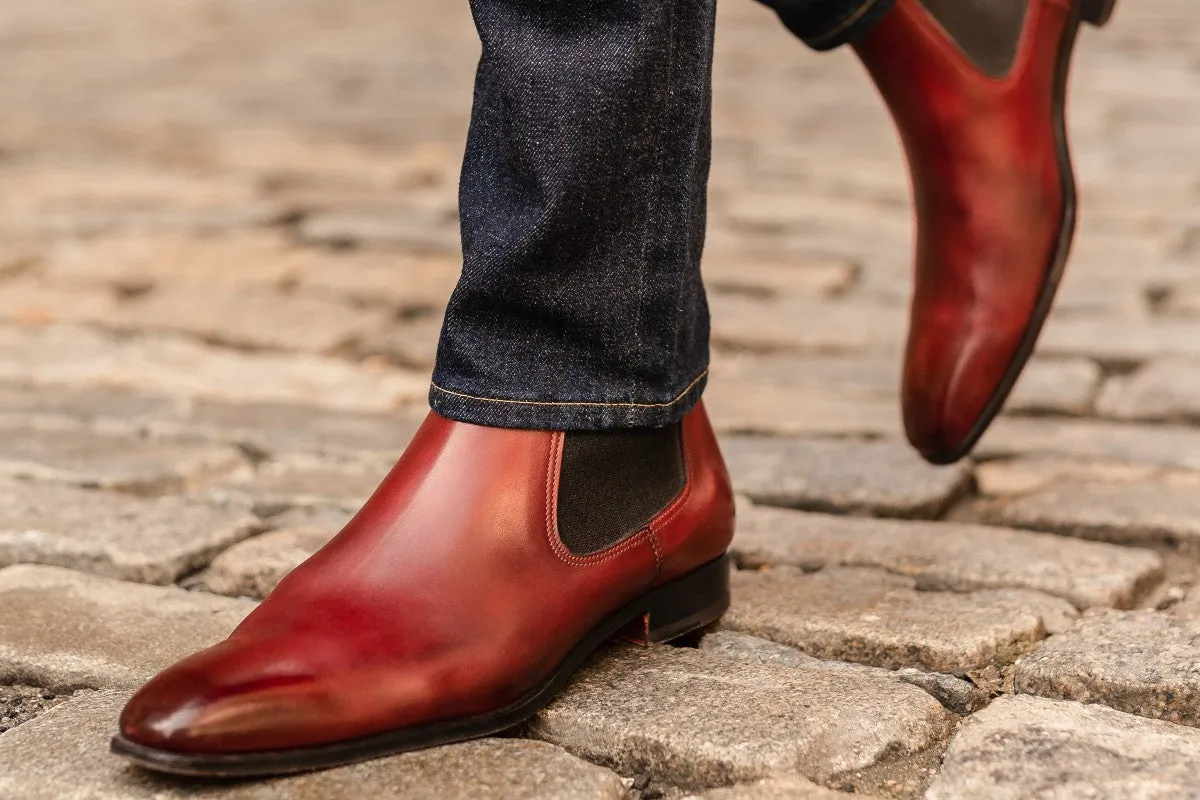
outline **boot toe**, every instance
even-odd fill
[[[966,456],[993,415],[993,406],[997,401],[1011,370],[1019,336],[997,336],[993,334],[985,338],[957,332],[936,337],[935,344],[919,357],[910,359],[905,375],[902,404],[906,433],[909,441],[928,462],[940,465],[951,464]]]
[[[157,676],[132,697],[121,714],[119,728],[122,737],[137,746],[180,754],[250,752],[314,743],[322,729],[319,721],[328,708],[322,708],[321,693],[314,681],[282,662],[255,670],[243,659],[222,658],[221,647],[202,652]]]

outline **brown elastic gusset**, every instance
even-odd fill
[[[607,549],[639,531],[682,492],[687,480],[679,423],[660,429],[635,429],[604,431],[573,431],[565,433],[559,482],[557,515],[559,538],[574,555],[587,555]]]
[[[1008,74],[1014,63],[1030,0],[919,0],[921,4],[972,63],[990,77],[999,78]]]

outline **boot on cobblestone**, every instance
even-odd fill
[[[154,677],[125,707],[113,751],[152,770],[188,775],[246,777],[302,772],[495,733],[522,722],[548,703],[595,648],[616,636],[647,643],[671,640],[717,620],[729,603],[729,565],[726,553],[733,531],[733,499],[725,467],[703,407],[696,407],[680,423],[665,428],[569,433],[484,427],[430,415],[399,462],[363,509],[333,541],[296,570],[225,640]]]
[[[1116,0],[897,0],[894,8],[854,46],[890,108],[903,139],[912,174],[917,222],[916,283],[903,384],[903,411],[909,441],[932,463],[951,463],[970,451],[1002,406],[1032,352],[1063,274],[1075,228],[1076,196],[1064,122],[1068,70],[1078,28],[1085,22],[1100,26],[1108,20]]]

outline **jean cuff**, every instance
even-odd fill
[[[623,402],[531,401],[488,397],[467,391],[461,391],[432,383],[429,395],[430,406],[437,413],[452,420],[494,427],[546,430],[604,430],[630,428],[659,428],[678,422],[699,402],[707,381],[707,371],[696,378],[675,396],[665,402],[635,403]]]
[[[840,10],[835,14],[816,14],[812,12],[810,3],[804,2],[790,4],[783,0],[779,0],[774,7],[787,28],[814,50],[825,51],[856,41],[864,35],[890,11],[896,0],[863,0],[848,12]]]

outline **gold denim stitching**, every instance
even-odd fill
[[[816,46],[826,42],[844,31],[862,18],[872,7],[876,5],[877,0],[867,0],[863,5],[858,8],[854,13],[833,29],[817,38],[809,40],[808,44]]]
[[[686,388],[670,401],[663,403],[616,403],[594,402],[542,401],[529,401],[481,397],[458,392],[443,388],[435,383],[430,384],[434,390],[456,397],[482,402],[549,407],[608,407],[631,408],[666,408],[677,404],[703,380],[709,374],[707,369],[690,383]]]

